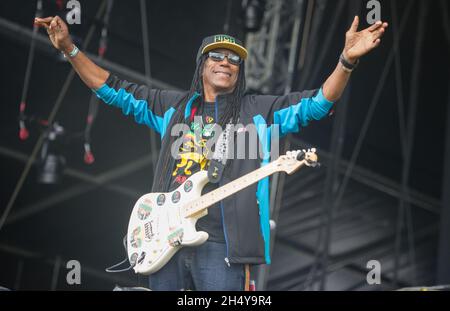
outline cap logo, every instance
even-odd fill
[[[236,39],[232,37],[227,35],[215,35],[214,38],[214,42],[223,42],[236,43],[235,40]]]

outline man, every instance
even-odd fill
[[[379,22],[364,30],[357,32],[359,21],[357,15],[346,35],[345,45],[336,67],[320,89],[293,93],[283,96],[245,95],[244,62],[247,56],[247,51],[239,40],[227,35],[218,35],[204,38],[197,55],[197,65],[190,89],[187,93],[152,89],[122,80],[99,67],[90,60],[72,43],[67,26],[62,19],[57,17],[36,18],[35,23],[45,27],[54,46],[64,53],[80,77],[105,103],[122,109],[124,115],[133,114],[137,122],[151,127],[161,135],[161,156],[158,161],[152,192],[169,192],[181,185],[190,176],[200,170],[206,170],[213,166],[220,169],[221,177],[206,186],[205,192],[235,179],[269,162],[267,155],[271,145],[271,131],[277,126],[281,136],[291,132],[296,132],[312,120],[318,120],[326,116],[333,103],[340,98],[353,70],[361,57],[379,45],[388,23]],[[208,215],[197,221],[197,229],[208,232],[210,238],[203,245],[193,248],[183,248],[160,270],[150,276],[150,288],[154,290],[176,290],[185,289],[208,290],[242,290],[248,287],[248,264],[270,264],[269,246],[270,240],[269,215],[269,179],[265,178],[259,182],[242,190],[236,194],[209,208]],[[209,161],[212,151],[205,147],[214,134],[213,125],[218,124],[225,130],[227,124],[256,125],[258,140],[262,144],[265,155],[257,159],[234,159],[221,162],[221,158]],[[169,155],[172,147],[178,138],[171,131],[175,124],[186,124],[191,130],[180,138],[182,142],[177,159]],[[192,134],[199,128],[203,129],[200,137]],[[235,135],[246,135],[244,131]]]

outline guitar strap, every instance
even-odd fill
[[[214,183],[215,184],[220,182],[223,176],[223,173],[227,165],[228,159],[231,157],[228,153],[231,141],[229,136],[233,135],[232,126],[232,120],[230,119],[226,126],[225,130],[221,134],[216,143],[214,153],[209,163],[208,171],[207,175],[210,183]]]

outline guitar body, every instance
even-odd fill
[[[134,265],[135,272],[146,275],[156,272],[165,265],[180,248],[184,246],[196,246],[205,242],[209,238],[208,233],[201,231],[196,231],[195,225],[198,219],[207,215],[207,209],[190,217],[185,217],[183,206],[187,203],[200,197],[203,188],[208,181],[207,171],[200,171],[194,174],[175,190],[167,193],[152,193],[146,194],[140,197],[135,204],[129,221],[127,237],[127,250],[130,263]]]
[[[285,155],[274,161],[232,181],[202,196],[201,193],[203,188],[208,182],[207,171],[203,170],[194,174],[175,190],[167,193],[151,193],[143,195],[135,204],[130,217],[127,234],[127,246],[128,258],[136,273],[147,275],[155,272],[162,268],[182,246],[196,246],[205,242],[209,238],[208,233],[196,230],[195,226],[198,219],[207,215],[207,208],[258,181],[276,172],[282,171],[291,174],[304,165],[317,166],[317,157],[313,148],[311,152],[290,151]]]

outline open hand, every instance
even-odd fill
[[[387,27],[388,27],[388,23],[379,21],[367,28],[358,32],[357,30],[359,23],[359,17],[356,15],[350,28],[346,33],[345,47],[343,52],[344,56],[349,62],[354,63],[362,56],[366,54],[375,48],[379,45],[381,41],[381,37],[384,33]]]

